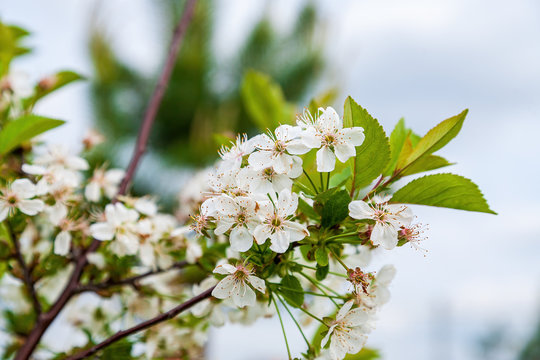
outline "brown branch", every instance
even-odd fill
[[[30,269],[25,262],[20,248],[19,242],[16,236],[11,227],[6,221],[6,227],[8,227],[9,231],[14,247],[14,256],[22,271],[23,277],[23,281],[26,287],[28,294],[31,299],[36,316],[39,317],[42,312],[41,302],[40,304],[35,288],[35,284],[32,277]]]
[[[142,156],[145,152],[151,128],[157,114],[159,107],[174,67],[179,49],[184,37],[184,34],[189,24],[193,14],[196,0],[187,0],[183,14],[174,31],[173,38],[169,50],[165,65],[148,106],[141,127],[132,158],[127,169],[126,174],[119,188],[118,194],[121,195],[125,194],[128,186],[132,179]]]
[[[181,18],[175,30],[166,63],[147,110],[144,117],[136,147],[134,153],[117,195],[123,195],[127,192],[127,187],[135,174],[135,171],[146,147],[151,128],[173,68],[179,48],[184,36],[185,31],[191,20],[196,0],[188,0]],[[57,300],[46,313],[42,313],[39,317],[34,327],[17,353],[14,360],[25,360],[29,358],[47,329],[60,312],[75,293],[80,281],[83,270],[87,263],[86,255],[96,250],[100,246],[100,241],[94,239],[88,248],[75,260],[75,267],[67,284]]]
[[[74,355],[65,358],[65,360],[76,360],[85,358],[90,356],[102,349],[126,337],[151,327],[159,323],[172,319],[182,312],[188,309],[199,302],[210,297],[214,287],[209,289],[172,309],[153,318],[128,329],[120,331],[102,342],[86,350],[84,350]]]
[[[109,279],[103,282],[97,283],[83,284],[79,284],[77,288],[73,291],[76,293],[81,293],[91,291],[96,292],[118,286],[130,285],[135,287],[137,282],[142,279],[151,276],[163,273],[175,269],[180,269],[184,267],[188,264],[187,261],[181,261],[174,264],[168,268],[151,270],[141,274],[123,279],[117,280]]]

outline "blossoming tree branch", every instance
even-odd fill
[[[389,286],[397,270],[390,264],[374,271],[368,267],[373,250],[384,254],[407,245],[422,252],[426,228],[414,215],[411,204],[493,213],[475,183],[459,175],[445,173],[416,176],[421,173],[452,165],[444,158],[436,154],[458,134],[467,114],[466,110],[437,124],[423,136],[416,135],[401,119],[388,137],[377,120],[349,96],[341,113],[314,100],[294,118],[287,103],[271,117],[264,113],[266,97],[255,92],[247,92],[247,112],[254,113],[264,132],[250,136],[244,134],[224,142],[217,163],[195,175],[181,191],[179,208],[175,215],[162,212],[154,196],[133,196],[127,191],[143,152],[181,41],[192,14],[195,1],[189,1],[174,34],[169,56],[144,118],[135,152],[127,171],[101,165],[91,169],[86,158],[104,138],[93,131],[83,139],[84,150],[78,155],[59,145],[44,145],[35,137],[64,123],[32,113],[36,103],[57,89],[81,77],[67,70],[44,78],[34,88],[9,67],[12,59],[28,51],[21,43],[28,33],[19,27],[0,24],[0,186],[0,285],[5,343],[3,358],[80,359],[99,353],[105,358],[142,359],[166,358],[195,359],[203,354],[209,328],[232,322],[250,324],[260,317],[277,317],[284,339],[284,351],[290,359],[375,359],[376,352],[364,347],[370,333],[375,329],[377,313],[390,297]],[[292,354],[282,320],[285,316],[291,317],[306,345],[302,354]],[[71,328],[71,339],[63,339],[60,351],[54,340],[55,325]],[[252,72],[245,79],[265,83],[265,76]],[[397,182],[415,175],[414,179],[399,187]]]

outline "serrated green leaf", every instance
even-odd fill
[[[458,209],[463,210],[497,214],[490,209],[478,186],[468,179],[458,175],[445,173],[447,174],[441,174],[429,175],[413,180],[395,193],[390,201],[396,203],[417,204]]]
[[[429,155],[421,158],[413,164],[405,169],[401,174],[404,175],[410,175],[422,172],[433,170],[452,165],[455,164],[449,162],[444,158],[439,156],[433,155]]]
[[[241,93],[244,105],[248,113],[261,132],[265,132],[268,129],[273,130],[281,124],[291,123],[294,119],[294,107],[285,101],[283,93],[279,85],[275,83],[266,75],[252,70],[248,70],[244,77],[241,89]]]
[[[328,251],[329,250],[324,247],[320,247],[316,249],[315,254],[315,259],[318,265],[323,266],[323,267],[328,265],[329,262]]]
[[[459,114],[443,121],[433,128],[423,137],[419,141],[414,147],[414,148],[403,165],[403,168],[410,166],[423,157],[433,153],[442,148],[458,134],[462,126],[468,111],[467,109]]]
[[[31,139],[36,136],[49,130],[57,127],[65,123],[63,120],[53,119],[36,115],[25,115],[8,123],[0,132],[0,155],[4,155],[22,143]]]
[[[345,102],[344,119],[344,127],[359,126],[364,129],[365,140],[362,145],[356,148],[356,156],[352,161],[354,170],[352,187],[356,189],[364,187],[368,185],[384,171],[390,159],[390,148],[389,141],[381,125],[364,109],[359,105],[349,96]]]
[[[299,280],[295,276],[291,275],[286,275],[281,282],[282,288],[279,289],[281,293],[285,299],[291,306],[296,307],[302,307],[304,300],[304,296],[303,289]]]
[[[324,227],[328,228],[338,224],[346,218],[347,218],[349,210],[348,211],[348,206],[351,201],[350,195],[346,190],[341,190],[336,192],[325,202],[322,209],[321,224]]]
[[[409,132],[405,125],[405,121],[404,118],[401,118],[396,125],[393,130],[390,136],[389,141],[391,153],[390,160],[387,167],[384,172],[385,175],[390,175],[397,165],[397,161]]]

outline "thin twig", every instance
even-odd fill
[[[124,279],[118,280],[109,279],[103,282],[97,283],[84,284],[80,284],[74,291],[75,293],[79,293],[91,291],[96,292],[118,286],[128,285],[135,286],[138,281],[150,276],[156,275],[176,269],[180,269],[184,267],[188,264],[187,261],[181,261],[176,263],[170,267],[162,269],[159,268],[154,270],[150,270],[144,273],[130,277]]]
[[[184,37],[186,29],[191,21],[196,0],[187,0],[182,16],[175,29],[166,62],[153,95],[150,101],[142,123],[139,135],[134,153],[118,192],[117,196],[125,194],[128,186],[132,179],[145,149],[150,133],[150,131],[174,66],[179,49]],[[28,359],[39,342],[44,333],[66,304],[75,293],[80,281],[83,270],[87,263],[87,259],[86,255],[95,251],[99,246],[101,242],[94,238],[90,245],[75,261],[75,267],[71,276],[66,286],[57,300],[51,307],[48,312],[42,314],[29,334],[25,342],[21,347],[13,360],[24,360]]]
[[[23,281],[25,285],[32,302],[34,310],[38,318],[42,312],[41,302],[40,304],[35,288],[35,284],[32,277],[31,272],[29,268],[25,262],[20,248],[19,242],[14,232],[10,225],[6,221],[6,227],[8,228],[14,247],[14,256],[22,271],[23,275]]]
[[[202,301],[210,297],[214,287],[209,289],[172,309],[153,318],[143,322],[133,327],[118,332],[104,341],[86,350],[84,350],[74,355],[65,358],[65,360],[76,360],[85,358],[90,356],[102,349],[128,336],[149,328],[155,325],[173,318],[185,310]]]
[[[184,37],[185,32],[189,24],[193,14],[196,0],[188,0],[185,6],[183,15],[176,27],[174,31],[173,38],[169,50],[165,65],[148,106],[140,129],[139,134],[132,158],[127,169],[126,174],[119,188],[118,194],[121,195],[125,194],[128,186],[132,179],[139,164],[141,158],[145,151],[152,126],[156,116],[163,96],[172,73],[179,49]]]

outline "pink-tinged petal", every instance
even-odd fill
[[[335,154],[339,161],[343,163],[347,161],[350,157],[355,157],[356,153],[355,147],[349,144],[345,143],[341,144],[337,144],[334,148]]]
[[[237,271],[237,268],[234,266],[230,264],[223,264],[216,266],[216,268],[212,271],[215,273],[224,275],[233,274]]]
[[[354,304],[354,300],[349,300],[344,304],[338,312],[336,316],[336,321],[341,321],[346,315],[350,310]]]
[[[58,255],[64,256],[68,254],[70,249],[71,241],[72,238],[70,233],[66,231],[61,231],[56,237],[54,243],[54,253]]]
[[[226,299],[231,297],[232,295],[232,291],[236,281],[234,277],[232,276],[227,276],[219,282],[213,290],[212,292],[212,296],[219,299]]]
[[[253,287],[260,292],[264,294],[266,290],[266,288],[264,280],[263,280],[258,277],[253,275],[248,277],[248,280]]]
[[[365,138],[364,132],[363,128],[359,127],[354,127],[350,128],[344,128],[342,131],[344,140],[354,146],[361,146]]]
[[[396,228],[392,225],[388,224],[377,223],[373,228],[371,236],[371,240],[374,245],[381,245],[386,249],[390,250],[396,247],[398,240],[398,232]]]
[[[335,167],[335,163],[336,159],[334,153],[327,147],[325,146],[318,150],[316,155],[317,169],[318,172],[329,172],[333,171]]]
[[[113,240],[115,233],[115,228],[108,223],[102,222],[98,223],[97,223],[90,225],[90,232],[93,237],[98,240],[103,241]]]
[[[367,219],[373,219],[374,215],[374,211],[366,202],[359,200],[355,201],[353,201],[349,204],[348,209],[349,207],[349,216],[353,218],[358,220]]]
[[[248,160],[249,165],[253,167],[253,169],[257,170],[261,170],[268,167],[269,164],[272,164],[273,160],[272,156],[272,152],[270,151],[261,150],[253,153],[249,155]]]
[[[22,212],[28,215],[33,216],[42,211],[43,211],[44,207],[45,206],[43,201],[39,200],[21,200],[18,204],[17,206],[21,212]]]
[[[274,145],[274,141],[268,136],[265,134],[261,134],[254,137],[250,140],[252,146],[256,148],[261,150],[265,150],[269,151],[273,149]]]
[[[253,237],[246,228],[242,226],[240,227],[237,226],[231,231],[229,239],[231,244],[232,249],[239,252],[243,252],[249,250],[253,244]]]
[[[30,180],[26,179],[18,179],[14,181],[13,181],[11,185],[11,189],[19,198],[26,199],[30,198],[34,196],[36,191],[35,186]]]

